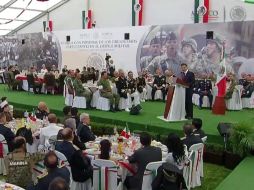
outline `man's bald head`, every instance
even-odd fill
[[[61,132],[63,140],[68,141],[72,141],[74,137],[73,136],[73,131],[69,128],[64,128]]]
[[[51,113],[48,115],[48,121],[51,123],[57,123],[57,118],[55,114]]]

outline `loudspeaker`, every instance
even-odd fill
[[[219,123],[217,127],[218,130],[221,136],[227,135],[228,137],[229,133],[230,128],[231,130],[232,124],[231,123]]]
[[[125,32],[124,37],[125,40],[129,40],[130,38],[130,33],[126,33]]]
[[[70,36],[66,36],[66,41],[69,42],[70,42],[70,38],[71,40]]]
[[[139,105],[141,104],[134,106],[130,109],[130,115],[138,115],[142,109],[143,108]]]
[[[23,44],[21,45],[25,44],[25,39],[22,39],[21,43]]]
[[[213,39],[214,32],[212,31],[207,31],[206,35],[206,39]]]

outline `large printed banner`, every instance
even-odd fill
[[[52,33],[41,33],[20,35],[1,39],[0,48],[0,67],[7,66],[11,64],[17,64],[24,68],[34,65],[39,69],[43,63],[49,66],[53,64],[57,64],[60,70],[65,65],[71,69],[86,67],[94,67],[95,69],[102,70],[106,69],[106,54],[110,54],[116,69],[124,69],[126,72],[130,70],[137,74],[139,71],[146,70],[153,75],[159,67],[163,72],[170,70],[177,75],[180,71],[180,64],[184,62],[188,64],[190,70],[193,70],[198,76],[207,75],[219,74],[225,69],[239,77],[244,73],[254,75],[254,21],[247,21],[245,22],[235,22],[200,24],[148,26],[85,30],[59,31]],[[223,54],[223,49],[225,49],[225,54]],[[225,55],[225,60],[223,60],[223,55]]]

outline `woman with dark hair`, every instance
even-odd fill
[[[182,170],[184,166],[187,153],[186,154],[187,150],[185,146],[182,142],[181,140],[176,134],[172,133],[170,134],[169,134],[167,139],[166,141],[166,145],[168,149],[168,154],[166,160],[166,162],[170,163],[177,166],[180,170]]]
[[[100,148],[101,154],[99,156],[100,159],[110,160],[110,157],[111,145],[110,141],[106,139],[105,139],[101,141],[100,144]]]

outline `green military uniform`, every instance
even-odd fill
[[[32,154],[26,153],[25,156],[23,156],[19,153],[18,152],[14,152],[9,154],[5,157],[5,163],[7,171],[7,174],[6,181],[9,183],[17,185],[23,188],[24,188],[28,187],[26,186],[32,183],[32,168],[34,164],[35,163],[43,160],[43,159],[45,155],[41,153]]]
[[[97,84],[98,86],[102,86],[102,89],[100,91],[101,96],[105,98],[108,98],[110,102],[110,106],[112,107],[115,103],[115,108],[118,108],[119,100],[120,100],[120,96],[117,94],[112,93],[112,91],[109,80],[105,80],[101,79]]]
[[[74,79],[73,84],[73,86],[75,90],[75,95],[78,96],[82,96],[86,98],[86,101],[90,103],[92,94],[91,92],[83,87],[82,82],[80,79]]]

